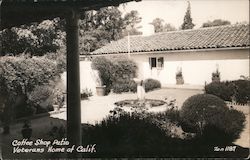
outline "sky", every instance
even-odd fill
[[[191,16],[195,25],[194,29],[195,28],[199,28],[204,22],[211,21],[215,19],[220,19],[229,20],[233,24],[239,22],[249,22],[249,0],[189,0],[191,5]],[[146,32],[150,27],[149,23],[155,18],[162,18],[165,23],[170,23],[177,28],[179,28],[183,22],[183,20],[188,4],[186,0],[143,0],[139,2],[130,2],[125,5],[121,5],[119,8],[124,14],[133,10],[137,10],[142,18],[142,23],[141,21],[142,28],[141,30]]]

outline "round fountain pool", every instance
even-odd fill
[[[113,103],[117,106],[122,107],[131,107],[133,108],[146,106],[144,107],[157,107],[162,106],[166,104],[166,102],[162,100],[150,99],[141,100],[135,99],[131,99],[127,100],[124,100]]]

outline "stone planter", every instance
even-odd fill
[[[181,85],[184,84],[184,80],[183,77],[176,77],[176,83],[177,85]]]
[[[212,78],[212,82],[220,82],[220,77],[218,76],[213,76]]]
[[[21,132],[22,132],[22,135],[24,139],[30,139],[32,134],[32,129],[30,128],[23,128]]]
[[[97,86],[96,89],[97,96],[105,96],[106,86]]]

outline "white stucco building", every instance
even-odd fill
[[[215,72],[218,68],[222,80],[233,80],[240,79],[240,76],[249,76],[249,49],[250,45],[249,38],[249,25],[245,24],[240,24],[236,25],[230,25],[197,29],[158,33],[148,36],[130,36],[109,44],[93,52],[92,55],[99,56],[99,55],[110,56],[119,55],[128,56],[138,64],[138,76],[143,79],[150,78],[158,79],[163,85],[167,85],[176,84],[176,71],[181,67],[185,85],[203,85],[211,82],[212,72]]]

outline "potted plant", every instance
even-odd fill
[[[212,82],[220,82],[220,73],[217,68],[216,71],[212,73]]]
[[[28,121],[25,121],[22,129],[21,132],[24,139],[30,139],[32,134],[32,130]]]
[[[182,73],[182,68],[179,68],[177,72],[176,73],[176,84],[179,85],[184,84],[184,81]]]
[[[106,93],[106,85],[103,85],[102,81],[100,77],[100,73],[99,75],[97,70],[95,73],[96,85],[97,83],[96,88],[96,94],[99,96],[104,96]]]

